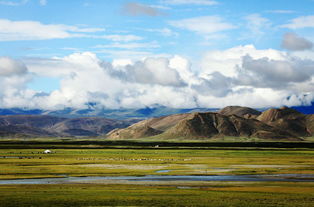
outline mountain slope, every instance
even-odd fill
[[[233,136],[237,137],[241,136],[248,137],[254,137],[270,139],[295,139],[298,137],[290,133],[264,123],[258,120],[252,119],[248,119],[234,115],[226,116],[219,113],[205,112],[207,113],[200,113],[180,114],[157,118],[153,118],[148,120],[142,121],[124,129],[113,130],[107,134],[107,138],[117,139],[140,138],[153,136],[157,134],[159,135],[157,137],[166,139],[179,138],[201,139],[214,137],[229,136]],[[135,131],[139,131],[146,128],[146,132],[152,132],[150,133],[134,133]]]
[[[44,115],[9,115],[5,116],[0,116],[0,125],[13,125],[22,126],[20,125],[36,128],[44,128],[46,129],[53,126],[58,123],[62,121],[66,120],[66,118],[57,117]]]
[[[113,129],[118,128],[124,128],[137,121],[138,120],[116,120],[101,118],[77,118],[73,119],[43,115],[8,115],[6,116],[0,116],[0,136],[28,136],[26,137],[35,136],[35,137],[42,136],[44,137],[49,136],[96,136],[100,135],[105,134]]]
[[[307,115],[306,118],[306,124],[308,133],[312,136],[314,136],[314,114],[310,114],[312,115]]]
[[[49,128],[49,131],[58,133],[63,136],[95,136],[99,135],[104,134],[116,128],[123,128],[128,126],[132,123],[134,123],[130,120],[131,121],[125,121],[109,119],[102,118],[96,117],[85,117],[81,118],[67,119],[60,122]]]
[[[257,118],[257,120],[261,121],[271,126],[273,126],[279,129],[284,129],[288,132],[296,136],[301,137],[308,136],[312,135],[308,132],[307,125],[306,115],[303,114],[293,109],[285,107],[281,107],[283,108],[275,109],[270,109],[265,111],[260,115]]]
[[[248,107],[234,106],[228,106],[218,111],[218,113],[228,116],[232,115],[236,115],[240,117],[251,118],[256,118],[257,116],[261,114],[261,112],[254,109]]]
[[[45,129],[36,128],[20,125],[21,126],[15,125],[7,125],[3,126],[4,125],[0,126],[0,137],[54,137],[59,136],[58,134],[44,130]]]

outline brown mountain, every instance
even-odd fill
[[[312,115],[307,115],[306,120],[306,124],[308,133],[312,136],[314,136],[314,114],[310,114]]]
[[[123,129],[116,129],[110,132],[109,133],[110,138],[118,139],[137,138],[154,136],[162,133],[168,129],[174,126],[180,121],[186,118],[190,114],[176,114],[174,115],[164,116],[156,118],[153,118],[136,123],[127,128]]]
[[[0,126],[12,125],[15,126],[22,126],[36,128],[47,128],[51,127],[60,122],[66,120],[66,118],[57,117],[45,115],[7,115],[3,116],[0,116]]]
[[[222,110],[218,113],[207,112],[201,113],[179,114],[150,119],[134,124],[127,128],[114,130],[107,134],[108,138],[118,139],[139,138],[155,136],[157,138],[171,139],[173,138],[204,139],[214,137],[232,136],[235,137],[254,137],[268,139],[298,139],[296,134],[278,127],[253,118],[250,114],[257,116],[258,112],[245,107],[244,109],[236,107],[237,108],[230,108],[227,110]],[[231,113],[231,115],[225,115],[221,113]],[[239,115],[233,115],[236,111]],[[263,113],[259,116],[263,117]],[[142,133],[135,133],[140,131]],[[237,116],[241,115],[245,117]],[[293,129],[292,132],[296,132]]]
[[[123,128],[128,126],[137,120],[125,120],[125,121],[102,118],[73,118],[75,119],[67,118],[63,118],[45,115],[7,115],[5,116],[0,116],[0,137],[7,136],[14,137],[19,136],[32,137],[32,136],[36,137],[40,136],[44,137],[51,136],[96,136],[104,134],[116,128]]]
[[[21,125],[4,125],[6,126],[1,125],[0,128],[0,137],[54,137],[59,136],[58,134],[44,130],[39,128],[35,128]]]
[[[236,115],[240,117],[249,118],[255,118],[261,114],[261,112],[254,109],[248,107],[234,106],[228,106],[217,112],[220,114],[228,116],[232,115]]]
[[[82,118],[66,119],[62,121],[57,123],[51,127],[47,128],[48,131],[57,133],[63,136],[97,136],[103,134],[105,134],[110,131],[116,128],[123,128],[128,126],[132,123],[135,123],[131,121],[133,120],[127,121],[116,120],[94,117],[86,117]]]
[[[260,115],[257,118],[257,120],[261,121],[269,125],[279,129],[283,129],[288,132],[298,137],[303,137],[310,136],[311,134],[308,129],[308,125],[311,121],[312,120],[307,121],[307,116],[293,109],[285,107],[281,107],[283,108],[275,109],[270,109],[265,111]]]

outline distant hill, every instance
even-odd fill
[[[305,106],[295,106],[291,107],[291,108],[296,110],[304,114],[314,114],[314,102],[312,102],[311,105]]]
[[[89,118],[85,117],[81,118],[67,118],[57,117],[45,115],[7,115],[5,116],[0,116],[0,137],[38,137],[40,136],[45,137],[68,136],[96,136],[104,134],[116,128],[123,128],[128,126],[139,120],[117,120],[102,118]]]
[[[110,139],[132,139],[150,137],[166,139],[182,138],[183,139],[206,139],[216,137],[232,136],[233,137],[253,137],[265,139],[284,140],[298,140],[302,137],[311,136],[313,135],[313,115],[305,115],[289,108],[270,109],[262,113],[253,109],[246,107],[233,106],[224,108],[217,113],[211,112],[198,112],[192,113],[171,115],[157,118],[153,118],[136,123],[124,129],[117,129],[110,132],[106,135]]]
[[[90,107],[83,109],[65,108],[61,110],[52,110],[30,109],[21,109],[17,108],[5,109],[0,109],[0,115],[46,115],[60,117],[70,118],[93,117],[101,117],[111,119],[117,119],[121,120],[130,119],[144,119],[153,117],[157,117],[180,113],[203,112],[212,111],[216,111],[220,109],[214,108],[184,108],[186,109],[171,108],[163,106],[155,105],[157,106],[134,109],[127,109],[123,108],[117,109],[108,109],[104,108]]]
[[[123,128],[128,126],[133,123],[134,123],[135,120],[118,120],[108,119],[96,117],[82,117],[84,118],[80,118],[66,119],[48,128],[49,131],[57,133],[63,136],[96,136],[108,133],[110,131],[116,128]]]
[[[0,109],[0,115],[45,115],[61,117],[70,118],[93,117],[101,117],[111,119],[117,119],[121,120],[137,118],[135,119],[144,119],[170,115],[175,114],[198,112],[218,112],[224,115],[229,115],[233,114],[239,116],[244,117],[244,115],[249,116],[255,116],[269,108],[252,109],[248,107],[234,106],[229,106],[222,109],[216,108],[171,108],[160,105],[155,105],[147,107],[141,108],[126,108],[110,109],[102,107],[98,107],[97,105],[92,103],[88,103],[85,108],[81,109],[77,109],[68,107],[58,110],[31,109],[21,108],[14,108]],[[291,108],[304,114],[314,114],[314,102],[311,106],[296,106]]]

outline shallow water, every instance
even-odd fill
[[[154,172],[158,173],[166,173],[172,171],[170,170],[158,170]]]
[[[106,177],[76,177],[54,178],[49,178],[27,179],[4,180],[0,180],[0,184],[55,184],[78,183],[88,183],[89,181],[94,183],[100,181],[98,182],[107,181],[132,181],[136,182],[143,181],[156,181],[154,182],[163,181],[251,181],[255,182],[268,181],[275,181],[298,182],[314,182],[314,174],[291,174],[287,175],[283,174],[274,175],[225,175],[203,176],[197,176],[167,175],[163,175],[133,176],[128,176]]]

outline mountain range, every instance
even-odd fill
[[[181,109],[177,108],[171,108],[163,106],[156,105],[149,107],[133,109],[125,108],[113,109],[109,109],[95,106],[92,104],[88,104],[86,109],[77,109],[68,107],[58,110],[31,109],[16,108],[0,109],[0,115],[45,115],[61,117],[68,118],[95,117],[101,117],[111,119],[125,120],[126,119],[143,119],[181,113],[199,112],[216,111],[220,109],[216,108],[185,108]]]
[[[277,109],[269,109],[263,112],[258,111],[252,108],[236,106],[229,106],[217,112],[197,112],[182,114],[178,114],[154,118],[138,122],[126,128],[113,130],[106,135],[111,139],[130,139],[145,138],[149,137],[159,139],[207,139],[217,137],[253,137],[265,139],[286,140],[299,140],[303,137],[313,136],[314,132],[314,114],[306,115],[290,108],[284,107]]]
[[[313,136],[314,128],[314,114],[304,114],[294,109],[285,107],[277,109],[269,109],[262,112],[248,107],[232,106],[228,106],[218,111],[214,112],[203,109],[171,109],[159,107],[133,110],[132,113],[125,110],[120,110],[121,113],[129,113],[128,118],[123,120],[119,119],[112,119],[101,117],[77,117],[78,111],[69,110],[71,114],[63,112],[68,116],[45,115],[42,111],[38,110],[31,112],[38,114],[32,115],[0,115],[0,137],[51,137],[98,136],[109,139],[132,139],[145,138],[168,139],[204,139],[224,137],[253,137],[265,139],[294,140],[300,140],[305,137]],[[6,113],[21,113],[21,109],[6,110]],[[153,115],[157,117],[144,119]],[[138,116],[130,116],[136,112]],[[118,111],[111,110],[111,113]]]
[[[110,131],[116,128],[121,128],[126,127],[133,123],[139,121],[136,119],[120,120],[108,119],[100,117],[67,118],[45,115],[5,115],[0,117],[0,137],[55,137],[78,136],[97,136],[105,134]]]

